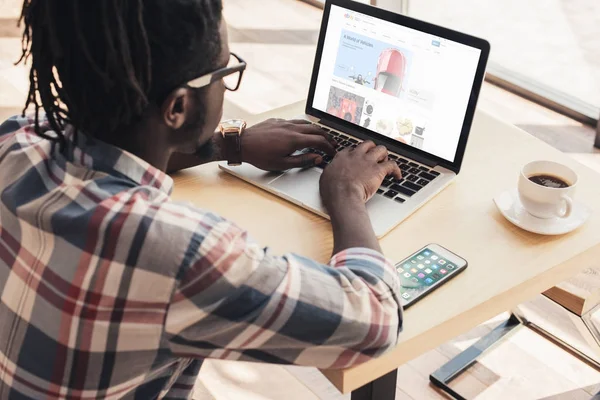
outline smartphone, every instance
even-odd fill
[[[396,269],[401,279],[401,294],[402,304],[404,308],[408,308],[440,286],[447,282],[465,269],[468,264],[466,260],[437,244],[430,244],[410,256],[396,265]]]

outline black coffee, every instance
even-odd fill
[[[534,175],[527,178],[532,182],[545,187],[554,188],[566,188],[570,186],[567,182],[560,178],[552,175],[544,174]]]

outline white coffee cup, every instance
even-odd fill
[[[561,218],[566,218],[570,216],[573,208],[573,198],[578,180],[578,176],[573,170],[566,166],[552,161],[535,161],[524,166],[519,177],[518,191],[520,200],[525,209],[531,214],[536,217],[546,219],[558,217]],[[562,188],[548,187],[532,182],[529,178],[541,175],[549,175],[558,178],[570,186]]]

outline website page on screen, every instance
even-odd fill
[[[481,51],[465,45],[332,5],[317,81],[313,104],[314,108],[361,126],[449,161],[454,162]]]

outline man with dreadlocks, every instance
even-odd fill
[[[250,163],[265,170],[283,170],[322,162],[317,154],[296,156],[296,150],[313,146],[334,156],[334,149],[323,131],[301,121],[270,120],[244,130],[242,122],[228,121],[229,128],[217,133],[225,90],[237,90],[246,63],[229,51],[221,0],[25,0],[23,8],[23,60],[31,63],[30,90],[25,109],[32,105],[33,117],[14,117],[0,125],[0,399],[188,398],[204,358],[243,360],[333,368],[349,367],[376,357],[395,345],[401,324],[397,275],[391,263],[383,256],[368,219],[365,203],[375,192],[386,175],[401,175],[384,148],[370,142],[337,154],[322,176],[320,193],[331,214],[334,240],[333,256],[326,266],[294,254],[274,256],[252,241],[243,229],[215,214],[169,200],[173,182],[167,173],[216,160]]]

